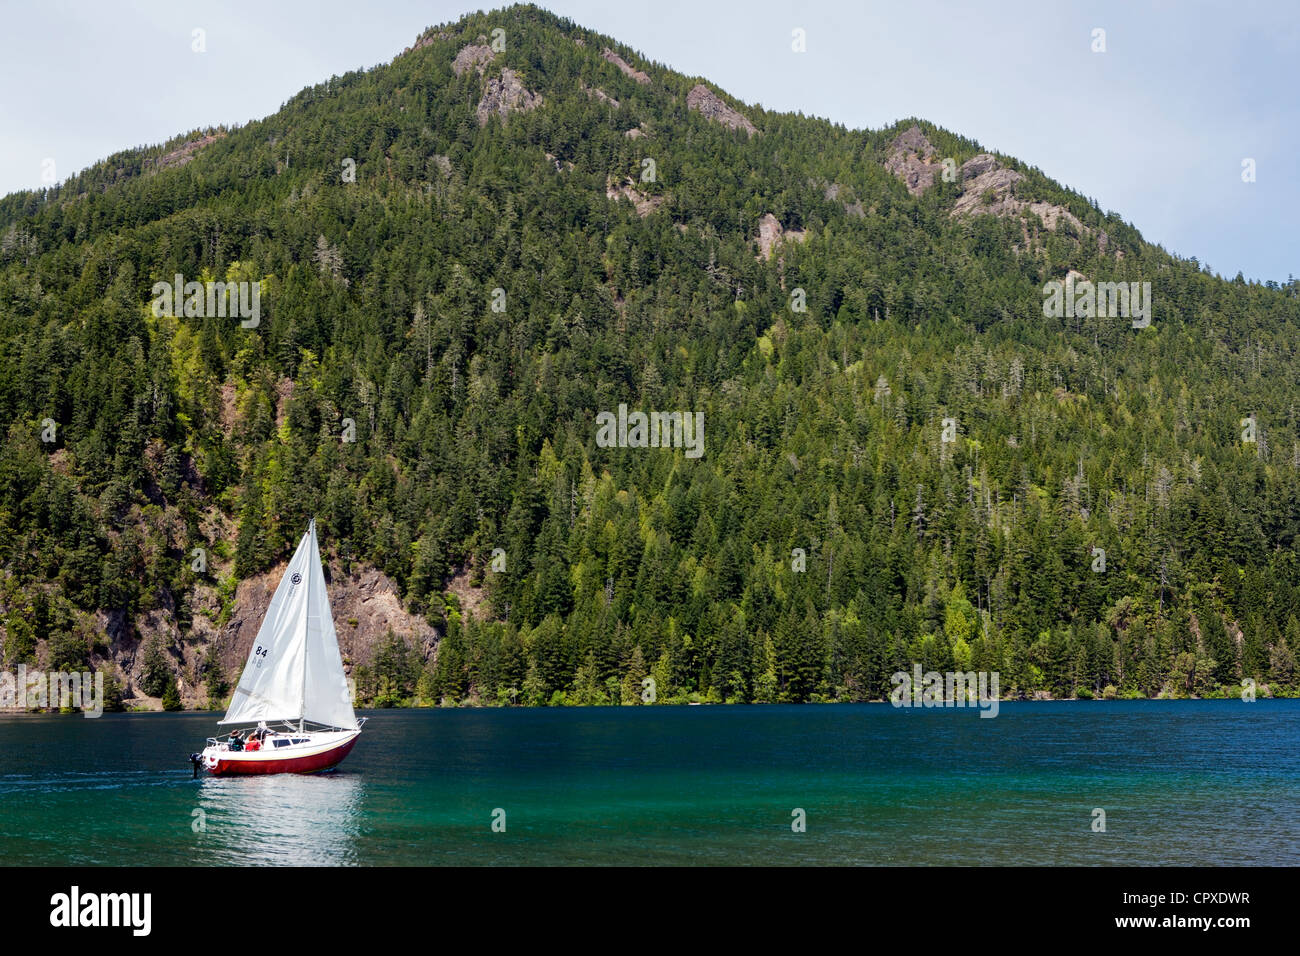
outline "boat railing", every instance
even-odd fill
[[[285,725],[288,730],[268,730],[271,736],[293,736],[303,733],[312,733],[312,730],[299,731],[297,727],[286,721]],[[227,745],[229,741],[229,733],[225,738],[217,737],[209,737],[206,741],[207,745],[215,747]],[[316,733],[322,730],[333,731],[344,731],[349,728],[326,727],[322,725],[314,730]],[[358,717],[356,730],[360,730],[367,721],[368,717]]]

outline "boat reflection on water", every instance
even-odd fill
[[[363,776],[338,771],[319,775],[293,775],[208,777],[201,781],[193,817],[199,857],[208,865],[311,865],[334,866],[356,864],[365,788]]]

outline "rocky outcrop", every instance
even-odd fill
[[[1077,217],[1061,206],[1045,202],[1031,202],[1014,197],[1014,185],[1025,178],[1021,173],[1005,167],[991,154],[981,153],[963,163],[955,176],[961,190],[949,215],[955,216],[986,214],[1024,219],[1031,212],[1042,221],[1045,228],[1055,231],[1060,223],[1069,223],[1079,237],[1091,233]],[[912,195],[920,195],[942,178],[944,163],[935,159],[935,149],[918,126],[914,125],[896,137],[889,147],[884,166],[902,181]],[[1025,229],[1026,244],[1030,237]]]
[[[759,247],[758,259],[765,261],[770,260],[773,250],[781,241],[797,241],[802,242],[806,237],[806,230],[784,230],[780,223],[773,214],[769,213],[763,216],[759,222],[757,242]]]
[[[105,668],[120,682],[126,707],[161,710],[161,700],[143,693],[145,650],[152,641],[159,641],[172,664],[182,705],[189,710],[209,704],[206,681],[201,677],[210,646],[214,649],[223,674],[232,688],[237,681],[287,563],[281,565],[241,581],[235,591],[228,618],[221,624],[221,601],[214,583],[200,583],[184,599],[193,616],[185,631],[178,629],[175,608],[157,608],[127,621],[121,612],[98,612],[90,618],[90,632],[109,636],[109,648],[91,658],[93,668]],[[405,610],[394,583],[377,568],[355,564],[345,574],[336,559],[327,560],[328,590],[337,637],[346,672],[351,674],[355,666],[371,664],[390,629],[425,661],[434,653],[439,634],[424,618]],[[235,527],[224,525],[212,533],[234,538]],[[222,573],[213,567],[213,580]]]
[[[1046,228],[1055,231],[1059,222],[1069,222],[1079,235],[1086,235],[1091,231],[1076,217],[1064,207],[1044,202],[1034,202],[1027,205],[1028,210],[1038,216],[1043,222]],[[1105,243],[1100,241],[1099,246],[1101,252],[1105,254]],[[1118,250],[1116,255],[1123,255]]]
[[[516,72],[507,67],[503,67],[500,74],[489,78],[484,85],[482,97],[476,109],[476,116],[480,126],[485,125],[494,114],[504,122],[510,112],[521,112],[533,109],[541,104],[542,97],[527,90]],[[452,63],[452,70],[459,77],[473,69],[482,77],[497,53],[484,43],[485,37],[479,36],[479,43],[467,45],[458,52]]]
[[[390,628],[426,659],[431,654],[438,635],[425,620],[406,611],[391,580],[376,568],[357,568],[345,575],[335,570],[327,584],[340,651],[346,670],[350,673],[354,665],[370,663]],[[220,633],[219,656],[224,669],[233,685],[237,680],[277,585],[287,564],[241,582],[236,591],[234,609],[229,621]]]
[[[830,183],[825,185],[823,192],[824,197],[827,201],[839,203],[847,215],[857,219],[866,215],[860,199],[856,198],[850,188],[837,183]]]
[[[1012,198],[1011,191],[1015,183],[1023,180],[1024,176],[1015,171],[1001,167],[993,157],[986,154],[980,154],[963,165],[960,170],[961,194],[956,201],[951,212],[952,216],[979,213],[990,213],[996,215],[1016,215],[1026,205]]]
[[[935,150],[918,126],[912,126],[891,143],[884,165],[887,170],[902,180],[911,195],[920,195],[933,184],[942,171],[942,164],[931,161]]]
[[[749,119],[733,109],[704,84],[697,84],[688,93],[686,102],[688,108],[699,113],[708,120],[720,123],[732,129],[744,129],[751,138],[757,131]]]
[[[443,30],[436,32],[430,32],[418,37],[413,45],[403,49],[401,56],[411,52],[428,46],[437,41],[449,39],[451,35]]]
[[[619,68],[623,73],[634,80],[639,84],[647,86],[650,82],[650,77],[644,72],[634,68],[609,48],[605,47],[601,55],[603,59]]]
[[[192,160],[198,151],[224,137],[224,131],[205,135],[186,142],[157,158],[146,162],[150,170],[155,172],[164,169],[184,166]]]
[[[482,75],[488,63],[495,57],[495,53],[490,46],[478,44],[472,44],[464,47],[457,54],[452,63],[452,70],[459,77],[472,68]]]
[[[580,88],[586,93],[589,98],[595,99],[616,109],[620,106],[620,102],[616,99],[610,96],[601,89],[597,87],[589,87],[584,83],[580,83]]]
[[[1072,226],[1076,234],[1081,236],[1090,232],[1079,219],[1062,206],[1044,202],[1031,202],[1017,199],[1012,195],[1014,184],[1024,179],[1020,173],[1003,167],[990,154],[979,154],[961,166],[962,191],[951,212],[952,216],[983,213],[1004,216],[1024,216],[1026,212],[1035,214],[1049,230],[1056,231],[1058,223],[1067,222]]]
[[[606,195],[607,199],[616,201],[621,198],[632,202],[639,217],[644,218],[662,206],[665,201],[665,197],[656,195],[648,195],[636,188],[635,180],[629,178],[620,183],[611,176],[607,178]]]
[[[524,87],[517,74],[509,68],[503,68],[501,74],[488,80],[481,100],[476,110],[476,115],[481,126],[486,124],[494,114],[504,122],[511,112],[525,112],[541,105],[542,97],[529,91]]]
[[[488,620],[490,609],[487,603],[487,592],[484,586],[475,587],[472,583],[473,572],[471,568],[465,567],[447,582],[446,592],[456,596],[462,614],[480,621]]]
[[[999,163],[991,154],[981,153],[964,163],[961,168],[961,178],[963,182],[980,177],[999,168]]]

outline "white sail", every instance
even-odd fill
[[[358,726],[337,643],[313,520],[294,554],[278,586],[250,652],[249,657],[222,724],[306,720],[337,728],[354,729]]]
[[[309,721],[341,729],[355,729],[359,726],[352,705],[353,697],[344,672],[315,534],[314,518],[307,532],[312,557],[308,607],[302,717]]]

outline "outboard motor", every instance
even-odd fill
[[[198,779],[200,768],[202,767],[203,761],[202,754],[198,752],[189,754],[189,758],[192,765],[193,772],[192,779]]]

